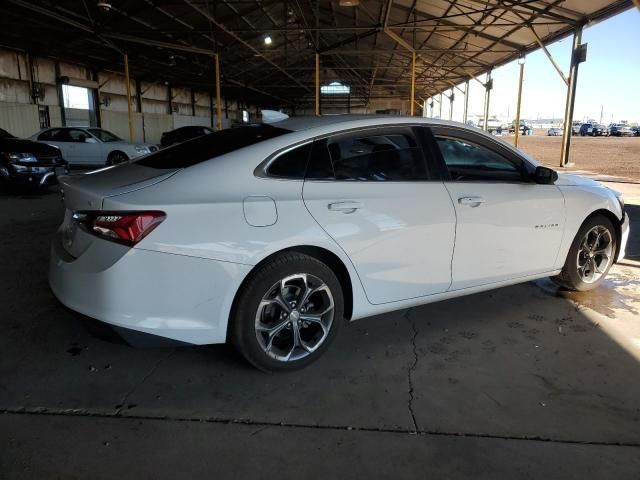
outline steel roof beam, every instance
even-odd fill
[[[218,27],[223,32],[255,53],[261,56],[261,52],[238,36],[229,30],[222,24],[207,12],[190,0],[182,0],[188,5]],[[265,57],[263,57],[265,61],[277,69],[281,71],[298,85],[304,88],[305,90],[310,91],[309,87],[304,85],[294,77],[290,75],[277,64]]]

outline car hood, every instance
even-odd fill
[[[37,156],[56,156],[60,155],[60,151],[57,147],[47,144],[24,139],[14,138],[0,139],[0,151],[10,153],[31,153]]]
[[[562,186],[573,186],[596,187],[602,187],[603,185],[599,182],[590,178],[574,174],[564,173],[558,173],[558,179],[555,183],[555,185]]]
[[[178,171],[178,169],[158,169],[141,166],[134,163],[127,163],[79,175],[61,177],[59,181],[63,192],[65,207],[74,210],[88,210],[101,209],[104,198],[132,192],[158,183],[168,178]]]

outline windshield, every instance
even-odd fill
[[[0,139],[11,138],[15,138],[15,137],[5,130],[1,129],[0,130]]]
[[[185,168],[260,142],[291,132],[290,130],[264,125],[259,126],[241,127],[219,131],[178,144],[142,158],[137,163],[144,166],[161,169]]]
[[[100,129],[94,129],[87,129],[89,132],[103,142],[110,142],[123,141],[120,138],[108,131]]]

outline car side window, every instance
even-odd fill
[[[67,131],[67,135],[68,139],[65,141],[68,141],[76,143],[84,143],[89,136],[85,131],[76,129],[68,129]]]
[[[286,151],[272,160],[267,169],[267,176],[274,177],[292,179],[304,179],[308,160],[312,147],[312,143],[310,142]]]
[[[483,146],[462,139],[436,136],[437,143],[452,180],[457,181],[493,181],[516,182],[524,181],[521,170],[512,162],[503,156]]]
[[[326,145],[333,168],[336,180],[349,181],[415,181],[428,179],[424,157],[421,149],[412,133],[406,129],[395,129],[386,131],[378,130],[329,138]]]
[[[38,140],[50,140],[48,141],[58,140],[59,134],[60,136],[61,129],[51,129],[41,133],[38,137]]]
[[[334,180],[335,177],[331,160],[327,146],[327,139],[322,139],[314,142],[310,156],[307,170],[305,178],[307,180]]]

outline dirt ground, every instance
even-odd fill
[[[587,137],[573,136],[571,144],[570,160],[575,165],[570,169],[591,171],[601,175],[623,177],[640,182],[640,137]],[[519,148],[531,155],[541,163],[555,168],[559,165],[562,137],[550,137],[543,134],[520,137]],[[503,139],[513,144],[514,136],[504,136]]]

